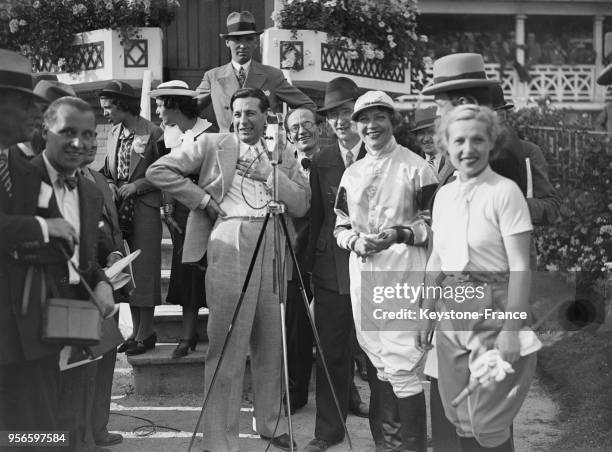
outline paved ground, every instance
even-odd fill
[[[142,397],[133,394],[131,368],[122,354],[118,359],[111,411],[110,430],[122,433],[125,438],[123,444],[110,448],[115,452],[163,452],[186,451],[203,401],[202,395],[187,394],[170,397]],[[535,380],[528,398],[515,422],[516,452],[548,451],[559,431],[553,426],[557,408],[540,384]],[[242,452],[262,452],[266,450],[267,442],[261,440],[251,427],[252,417],[252,407],[246,399],[241,411],[240,443]],[[309,404],[293,416],[294,435],[300,451],[313,436],[315,411],[313,391],[311,392]],[[347,424],[355,452],[365,452],[374,450],[367,420],[350,415]],[[356,377],[356,383],[364,399],[369,399],[367,384]],[[342,452],[350,450],[347,441],[331,449],[330,452]],[[195,444],[194,450],[202,451],[200,436]]]

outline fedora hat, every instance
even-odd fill
[[[492,106],[493,110],[508,110],[514,108],[514,104],[510,102],[506,102],[504,96],[503,90],[500,84],[496,84],[489,87],[491,98]]]
[[[390,110],[394,113],[395,109],[393,99],[389,95],[382,91],[368,91],[357,99],[352,116],[352,120],[357,120],[359,114],[365,110],[376,107]]]
[[[417,132],[417,131],[429,128],[435,125],[435,121],[440,116],[437,116],[437,107],[434,106],[426,108],[418,109],[415,112],[415,127],[409,131],[412,133]]]
[[[226,23],[227,27],[227,33],[219,35],[222,38],[228,38],[234,36],[243,36],[257,34],[261,34],[263,30],[257,30],[255,19],[252,13],[248,11],[244,11],[240,12],[232,12],[228,15]]]
[[[156,89],[151,91],[149,94],[150,97],[155,98],[162,96],[183,96],[193,98],[198,94],[195,90],[190,90],[188,84],[181,80],[172,80],[167,82],[164,82],[158,85]]]
[[[40,80],[35,86],[33,92],[45,100],[48,104],[62,97],[69,96],[77,97],[75,90],[71,86],[58,81],[48,80]]]
[[[131,85],[128,84],[128,83],[117,80],[113,80],[105,85],[103,89],[99,92],[99,97],[108,96],[114,97],[135,98],[140,98],[135,92]]]
[[[479,54],[471,53],[458,53],[442,57],[434,61],[433,68],[433,81],[420,92],[426,95],[467,88],[486,87],[498,83],[498,81],[487,79],[485,70],[483,57]]]
[[[336,77],[327,84],[325,91],[323,107],[317,110],[317,113],[324,114],[329,110],[337,107],[347,102],[356,101],[359,96],[358,87],[354,81],[346,77]]]
[[[29,59],[15,52],[4,49],[0,49],[0,60],[2,67],[0,70],[0,88],[13,90],[29,94],[37,101],[47,101],[33,92],[32,64]]]
[[[597,84],[602,85],[612,85],[612,63],[611,63],[603,69],[601,73],[598,76],[597,80]]]

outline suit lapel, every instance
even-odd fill
[[[36,170],[32,166],[15,152],[20,152],[18,149],[9,151],[8,157],[10,178],[12,183],[12,189],[13,197],[9,199],[2,188],[3,197],[3,201],[10,205],[13,213],[18,214],[35,211],[37,204],[37,197],[31,194],[38,194],[39,190],[39,179],[33,176]]]
[[[362,141],[358,155],[356,160],[359,160],[365,156],[367,152],[366,148],[364,143]]]
[[[266,75],[265,73],[256,61],[252,60],[250,69],[247,75],[247,78],[245,84],[247,87],[262,88],[266,79]]]
[[[128,179],[130,181],[135,170],[143,159],[143,156],[149,144],[150,136],[145,122],[140,117],[135,130],[134,138],[131,146],[130,165]]]
[[[108,138],[107,147],[107,155],[108,169],[111,173],[114,180],[117,180],[117,171],[116,164],[117,150],[118,140],[119,134],[122,129],[121,125],[116,125],[112,128]]]
[[[90,243],[97,240],[98,222],[100,218],[100,211],[102,194],[96,187],[94,183],[85,179],[82,175],[77,175],[78,180],[79,200],[80,230],[79,257],[79,263],[81,268],[86,269],[89,264],[90,257],[86,253],[90,247]]]
[[[48,207],[45,209],[38,209],[43,211],[45,217],[51,218],[60,217],[64,218],[59,208],[58,204],[48,172],[43,159],[42,154],[40,154],[31,160],[31,164],[38,170],[41,177],[42,183],[45,183],[51,187],[52,193],[50,198]]]
[[[234,72],[231,62],[226,65],[220,73],[218,77],[218,82],[223,88],[223,93],[230,93],[228,97],[232,94],[237,90],[241,88]]]
[[[337,142],[327,148],[326,152],[321,152],[321,158],[317,162],[317,166],[322,167],[338,167],[344,170],[345,162],[343,161],[339,146]]]
[[[232,133],[233,134],[228,134],[221,138],[218,144],[217,160],[220,170],[222,179],[221,190],[222,191],[220,195],[223,196],[229,189],[229,184],[232,180],[235,172],[236,164],[239,154],[240,142],[236,134]]]

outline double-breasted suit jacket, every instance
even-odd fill
[[[260,88],[267,95],[272,111],[280,111],[280,102],[286,102],[290,108],[305,107],[315,110],[316,106],[311,99],[289,83],[279,69],[251,60],[251,64],[243,87]],[[221,132],[228,132],[232,123],[232,108],[230,101],[232,96],[240,87],[231,62],[225,65],[214,68],[205,73],[201,82],[195,90],[200,94],[210,95],[212,101],[213,109]]]
[[[144,118],[140,117],[137,124],[131,150],[129,171],[127,183],[133,183],[136,187],[136,193],[134,199],[133,228],[132,233],[126,240],[132,251],[140,249],[141,253],[132,266],[136,288],[131,295],[130,304],[134,306],[150,307],[161,303],[160,273],[161,261],[161,243],[162,229],[159,211],[161,204],[161,192],[145,178],[145,174],[149,166],[158,159],[158,142],[164,134],[160,128]],[[122,124],[116,124],[109,133],[107,144],[107,153],[104,166],[100,171],[110,182],[117,183],[117,159],[119,139],[123,129]]]

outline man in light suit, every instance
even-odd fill
[[[205,283],[210,314],[207,330],[210,342],[205,365],[205,385],[208,392],[213,374],[219,362],[221,349],[239,296],[271,196],[273,173],[263,138],[269,104],[265,94],[257,88],[244,88],[233,94],[231,101],[236,133],[205,134],[195,142],[184,143],[182,152],[173,152],[159,159],[147,170],[147,178],[160,189],[169,193],[191,210],[186,227],[183,256],[183,263],[198,262],[207,251],[208,266]],[[280,422],[273,439],[281,397],[281,350],[280,320],[277,295],[273,294],[273,227],[268,226],[233,333],[209,400],[208,410],[204,417],[204,450],[218,452],[232,452],[238,450],[239,416],[246,355],[250,344],[256,431],[282,450],[290,450],[289,436],[283,432],[284,422]],[[303,176],[293,155],[285,151],[282,162],[278,167],[279,200],[286,204],[288,215],[303,217],[309,209],[310,191],[307,179]],[[197,185],[188,176],[193,174],[199,175]]]
[[[228,132],[232,123],[230,100],[234,92],[240,88],[249,87],[260,89],[267,95],[272,111],[280,111],[280,102],[286,102],[290,108],[306,107],[314,111],[316,106],[311,99],[289,83],[279,69],[262,64],[252,59],[253,55],[259,44],[259,35],[263,32],[257,30],[254,17],[249,11],[230,13],[227,18],[227,34],[220,34],[221,38],[225,39],[226,45],[230,50],[232,59],[230,63],[210,70],[205,73],[201,83],[195,90],[199,93],[198,100],[203,105],[207,105],[211,100],[218,125],[221,132]]]

